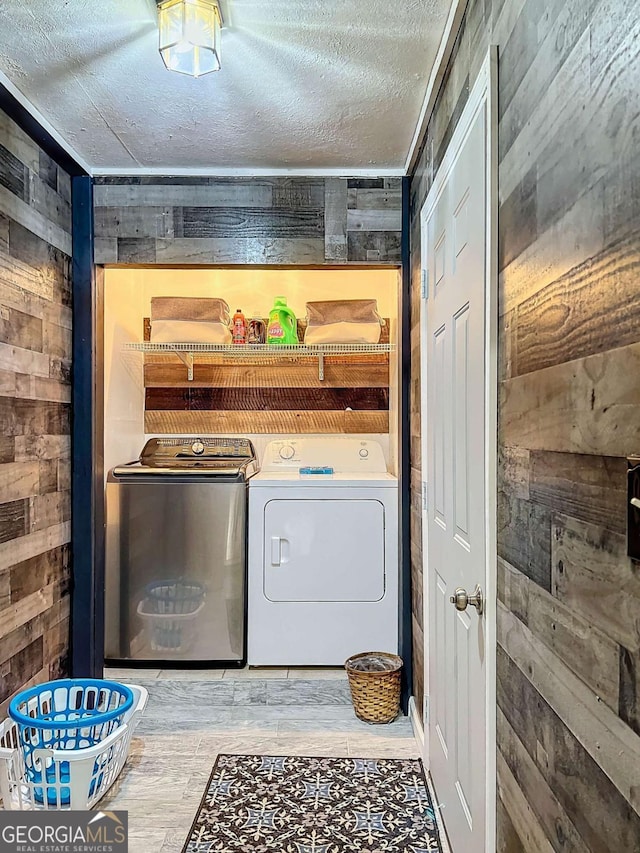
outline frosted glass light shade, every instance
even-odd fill
[[[192,76],[197,77],[220,69],[220,40],[221,18],[219,7],[215,0],[164,0],[158,4],[159,26],[159,50],[167,69]]]

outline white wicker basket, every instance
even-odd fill
[[[34,751],[34,760],[40,764],[45,780],[40,782],[30,781],[27,777],[17,724],[9,718],[0,725],[0,794],[5,810],[89,810],[107,793],[117,778],[126,762],[133,734],[147,703],[148,693],[144,687],[128,685],[134,694],[134,704],[119,726],[106,738],[95,746],[72,750],[44,748]]]

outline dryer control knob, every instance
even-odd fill
[[[194,441],[191,447],[192,452],[196,455],[200,455],[204,452],[205,448],[204,444],[200,441]]]
[[[362,448],[359,452],[360,457],[364,459],[368,457],[369,453],[368,449]]]
[[[280,457],[285,460],[289,460],[293,458],[295,454],[295,450],[293,446],[289,445],[284,445],[280,447],[279,452]]]

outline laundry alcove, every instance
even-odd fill
[[[237,267],[183,268],[106,267],[104,281],[105,470],[127,458],[135,458],[147,436],[169,434],[237,434],[259,436],[286,434],[356,434],[382,436],[391,467],[396,468],[398,378],[395,352],[398,326],[399,276],[396,268],[334,269]],[[285,354],[273,346],[258,357],[249,347],[229,346],[226,352],[194,351],[192,377],[183,352],[173,352],[169,344],[159,348],[150,343],[149,322],[151,297],[178,296],[225,298],[232,313],[239,307],[247,317],[267,317],[276,296],[285,296],[299,321],[299,335],[302,340],[307,301],[351,298],[376,299],[379,313],[385,320],[379,346],[354,348],[323,356],[320,369],[318,356],[310,357],[303,351]]]

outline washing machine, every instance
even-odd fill
[[[249,482],[248,608],[247,661],[253,666],[342,665],[348,656],[365,650],[397,652],[399,567],[398,556],[398,481],[387,469],[382,448],[378,441],[339,437],[308,438],[296,436],[268,442],[259,472]]]

